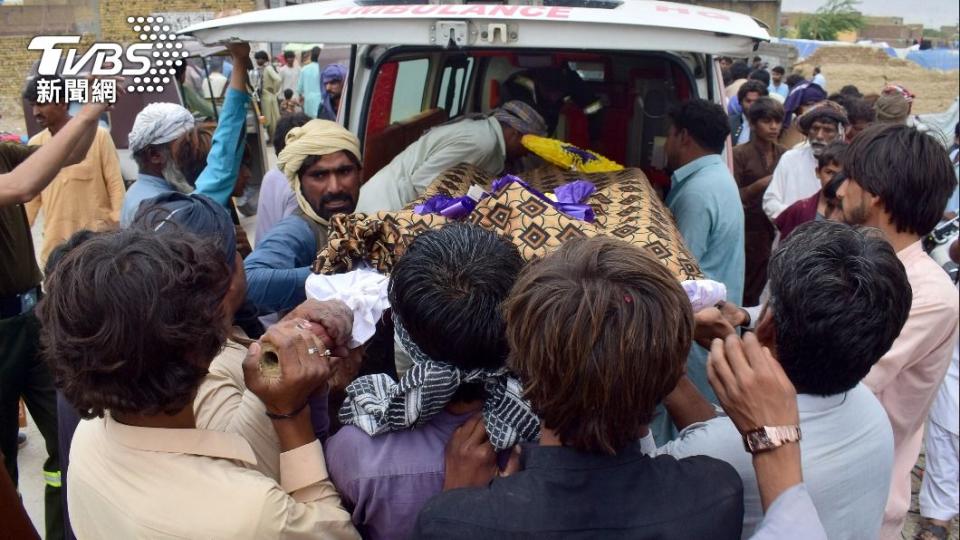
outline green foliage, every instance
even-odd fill
[[[798,23],[797,30],[799,38],[827,41],[834,41],[840,32],[860,29],[864,24],[863,16],[855,9],[860,2],[856,0],[830,0],[813,14],[803,16]]]

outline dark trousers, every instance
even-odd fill
[[[39,356],[39,322],[31,311],[25,314],[0,320],[0,448],[4,455],[4,466],[16,486],[18,479],[17,457],[18,403],[21,396],[44,439],[48,457],[44,464],[45,494],[45,522],[47,539],[62,539],[64,535],[56,408],[56,395],[48,368]]]

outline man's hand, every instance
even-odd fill
[[[716,338],[712,344],[707,366],[708,379],[725,411],[740,432],[744,434],[762,426],[799,425],[799,419],[795,389],[780,365],[772,356],[769,350],[761,346],[754,334],[749,333],[742,339],[735,335],[728,336],[725,341]]]
[[[302,321],[284,321],[270,327],[260,341],[251,345],[243,365],[245,383],[249,389],[263,401],[269,413],[282,415],[287,415],[299,410],[305,405],[310,395],[327,383],[333,369],[331,359],[323,355],[325,345],[309,329],[309,323]],[[279,362],[280,377],[264,375],[261,369],[261,363],[263,359],[263,344],[269,344],[275,349]]]
[[[352,382],[356,379],[361,368],[363,357],[363,346],[349,350],[347,355],[338,361],[329,382],[331,392],[336,392],[343,391]]]
[[[750,316],[748,312],[742,308],[730,302],[722,302],[717,306],[724,318],[734,327],[746,326],[750,321]]]
[[[519,447],[515,447],[505,469],[500,472],[497,463],[497,454],[489,441],[482,417],[479,413],[455,430],[445,449],[445,473],[443,490],[471,487],[482,487],[488,485],[496,475],[507,476],[519,470]]]
[[[695,323],[694,334],[695,341],[703,347],[709,349],[714,339],[723,339],[730,335],[735,335],[735,328],[727,319],[719,309],[715,307],[711,307],[702,310],[694,314]]]
[[[235,42],[227,44],[227,49],[235,62],[235,66],[245,69],[252,69],[253,65],[249,58],[251,49],[249,43],[245,42]]]
[[[353,313],[347,305],[338,300],[322,301],[308,299],[292,310],[282,321],[302,319],[312,322],[311,328],[316,336],[320,338],[337,356],[344,357],[348,355],[347,350],[335,350],[346,346],[349,342],[352,332]]]

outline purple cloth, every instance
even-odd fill
[[[264,175],[261,185],[257,209],[257,219],[254,243],[258,243],[261,239],[265,238],[267,234],[277,222],[292,214],[298,206],[295,196],[285,175],[278,168],[273,168]]]
[[[817,84],[812,82],[806,82],[797,85],[791,91],[785,101],[784,106],[785,115],[783,125],[784,129],[788,128],[791,124],[793,113],[803,106],[825,100],[827,98],[827,94],[825,90]]]
[[[425,424],[414,429],[393,432],[371,437],[355,426],[345,426],[327,441],[325,449],[326,464],[331,478],[341,495],[345,508],[351,512],[353,522],[364,538],[371,540],[408,539],[415,524],[417,515],[428,499],[441,492],[444,478],[444,450],[455,429],[464,423],[473,414],[455,415],[443,410]]]

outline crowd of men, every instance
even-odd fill
[[[429,131],[365,182],[359,139],[335,121],[346,72],[341,66],[318,68],[319,49],[301,70],[290,51],[275,74],[268,56],[232,43],[217,128],[208,134],[182,105],[155,102],[138,113],[128,139],[140,174],[125,193],[109,134],[97,126],[106,105],[88,104],[71,118],[65,103],[37,104],[35,81],[24,92],[44,130],[28,146],[0,143],[0,448],[0,523],[14,537],[35,535],[17,498],[17,404],[22,397],[47,443],[47,538],[542,538],[899,539],[910,502],[910,475],[925,443],[927,456],[919,507],[925,520],[916,538],[945,538],[958,506],[958,293],[947,274],[922,248],[922,239],[941,223],[957,217],[957,157],[932,135],[907,125],[913,95],[893,85],[870,97],[849,86],[831,95],[819,69],[810,81],[781,68],[723,60],[729,107],[694,98],[671,108],[664,152],[672,179],[665,203],[705,277],[725,285],[726,299],[696,312],[679,280],[647,250],[606,236],[570,240],[544,258],[526,263],[510,240],[471,223],[454,223],[420,233],[394,265],[387,286],[396,362],[374,371],[353,339],[355,314],[344,302],[308,300],[304,288],[336,214],[399,210],[418,198],[442,171],[464,162],[501,175],[526,155],[523,135],[550,135],[556,126],[550,109],[513,97],[488,114],[470,114]],[[252,82],[261,99],[273,100],[271,135],[278,166],[263,177],[253,250],[249,255],[231,203],[245,166],[241,144]],[[29,227],[39,209],[45,220],[40,272]]]

